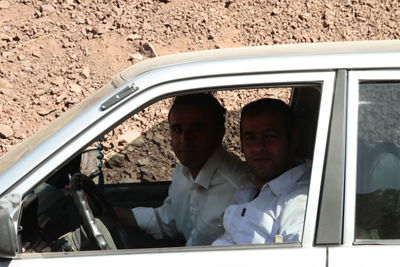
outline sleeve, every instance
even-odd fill
[[[225,233],[213,242],[212,245],[215,246],[232,245],[236,244],[235,243],[233,239],[229,233],[227,232],[225,232]]]
[[[230,205],[232,206],[227,207],[225,210],[223,218],[223,224],[225,231],[225,232],[214,241],[213,240],[212,245],[222,246],[223,245],[231,245],[236,244],[236,243],[231,233],[232,229],[228,226],[232,224],[230,223],[229,223],[233,218],[233,212],[229,212],[229,209],[233,209],[231,208],[236,205]]]
[[[175,220],[175,213],[171,202],[171,198],[168,196],[164,202],[164,204],[158,208],[154,209],[155,217],[160,230],[161,234],[164,238],[172,238],[172,239],[178,236],[179,236],[176,225]],[[168,193],[171,193],[171,189],[170,192]]]
[[[138,207],[133,209],[132,210],[133,214],[140,229],[141,229],[152,236],[156,239],[162,239],[163,237],[162,233],[157,221],[154,208]]]
[[[174,192],[175,184],[173,178],[173,181],[169,188],[168,193],[168,197],[164,201],[163,205],[157,208],[139,207],[132,209],[133,214],[135,218],[140,229],[141,229],[152,236],[156,239],[173,238],[178,235],[176,228],[174,213],[173,208],[170,197]]]

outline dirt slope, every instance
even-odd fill
[[[153,47],[157,56],[185,51],[215,48],[309,42],[355,40],[400,39],[400,2],[396,0],[291,0],[162,0],[28,0],[0,0],[0,155],[30,135],[106,83],[112,76],[130,65],[154,55],[141,48],[148,43]]]

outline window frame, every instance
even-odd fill
[[[348,80],[347,116],[346,155],[345,192],[345,202],[343,242],[344,245],[373,244],[385,244],[387,245],[400,244],[400,239],[394,239],[360,240],[355,238],[355,226],[357,183],[357,151],[358,129],[359,85],[366,82],[386,82],[400,81],[400,70],[395,70],[363,70],[349,71]]]
[[[272,73],[233,75],[228,75],[213,77],[192,78],[164,83],[144,90],[107,112],[88,128],[82,126],[80,133],[72,139],[55,154],[36,168],[9,192],[23,195],[31,190],[33,185],[39,183],[48,176],[55,166],[59,166],[83,148],[114,127],[143,108],[163,98],[179,94],[191,92],[219,90],[222,88],[226,89],[253,88],[257,86],[288,86],[308,84],[321,84],[321,95],[313,161],[311,178],[303,234],[302,244],[286,244],[279,245],[280,248],[295,247],[302,247],[309,248],[313,247],[321,185],[321,180],[325,158],[325,152],[331,113],[334,86],[336,73],[332,71],[315,71],[311,72],[281,73]],[[265,245],[257,246],[250,245],[248,246],[232,246],[224,248],[218,248],[218,250],[235,250],[239,248],[267,248],[276,246]],[[18,254],[18,258],[31,258],[33,254]],[[210,251],[210,246],[195,248],[195,250]],[[179,251],[193,251],[193,248],[180,248]],[[114,251],[109,254],[117,255],[119,251]],[[177,249],[164,249],[168,251],[177,251]],[[54,252],[52,257],[61,254]],[[160,249],[153,249],[151,251],[156,252]]]

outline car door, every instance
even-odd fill
[[[346,158],[345,206],[343,232],[343,244],[338,247],[329,248],[329,266],[399,266],[397,254],[400,248],[400,204],[399,200],[400,184],[400,129],[399,125],[400,77],[400,70],[350,71],[348,78],[348,96]]]
[[[59,253],[19,253],[15,259],[0,262],[8,266],[16,266],[29,264],[31,266],[67,266],[85,264],[99,266],[142,264],[154,266],[184,266],[188,264],[196,266],[207,264],[213,266],[246,266],[250,264],[261,266],[269,265],[290,266],[326,266],[326,247],[314,247],[314,241],[317,218],[321,180],[325,158],[325,149],[327,140],[334,85],[335,73],[331,71],[322,71],[320,72],[309,72],[274,74],[257,74],[236,75],[202,78],[195,78],[164,83],[150,88],[139,95],[124,102],[107,117],[100,120],[93,127],[70,142],[69,146],[59,151],[60,155],[65,156],[65,151],[76,149],[79,145],[95,138],[98,134],[110,128],[114,121],[118,121],[132,114],[132,110],[137,110],[145,104],[165,96],[190,91],[225,89],[265,87],[279,88],[284,87],[309,88],[310,86],[319,88],[321,94],[316,134],[314,147],[311,180],[307,205],[302,242],[298,243],[262,245],[244,245],[220,247],[205,246],[195,247],[141,249],[133,249],[113,251],[98,251]],[[38,174],[45,173],[44,169],[54,163],[57,157],[44,163],[32,173],[32,178],[38,179]],[[29,187],[29,182],[25,180],[13,188],[11,193],[24,194]]]

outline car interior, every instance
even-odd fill
[[[19,230],[20,252],[53,252],[87,250],[168,247],[184,246],[184,240],[155,240],[141,231],[128,229],[118,221],[113,207],[122,207],[131,208],[140,206],[157,207],[162,204],[168,193],[169,177],[176,162],[169,145],[167,120],[150,127],[133,140],[113,141],[108,142],[106,138],[121,135],[121,130],[129,128],[118,126],[105,137],[89,147],[82,148],[81,152],[59,167],[40,185],[24,196]],[[283,88],[291,93],[287,101],[293,108],[301,130],[302,141],[298,151],[298,157],[312,160],[313,156],[321,93],[321,84],[297,84],[258,88],[253,90],[266,90],[265,96],[269,95],[268,90],[277,90]],[[158,177],[152,174],[151,164],[146,155],[138,153],[145,142],[167,146],[155,154],[166,159],[157,160],[159,164],[165,165],[161,171],[165,173],[165,177]],[[239,110],[230,110],[228,116],[232,116],[233,124],[227,124],[228,141],[224,143],[227,149],[236,153],[243,158],[240,151],[240,140],[238,136],[238,126]],[[146,109],[132,116],[127,120],[140,121],[141,116],[146,116]],[[225,93],[250,90],[239,88],[223,91]],[[166,116],[170,101],[167,100],[163,109]],[[161,167],[155,167],[159,172]],[[129,164],[132,168],[128,169]]]

